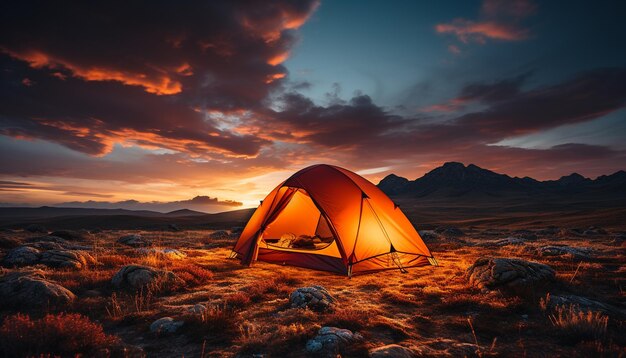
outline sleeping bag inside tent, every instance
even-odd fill
[[[240,258],[243,264],[249,265],[258,260],[319,270],[330,271],[348,275],[391,269],[398,269],[404,272],[406,268],[431,264],[436,266],[436,261],[413,226],[399,208],[376,186],[359,175],[339,167],[328,165],[314,165],[299,171],[271,191],[256,210],[245,227],[233,249],[232,257]]]

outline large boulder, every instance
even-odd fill
[[[46,308],[49,306],[61,306],[70,303],[75,299],[75,295],[70,291],[54,282],[46,279],[43,271],[39,270],[34,271],[14,272],[0,277],[0,306],[19,307],[27,310],[35,308]]]
[[[86,268],[87,266],[95,264],[95,259],[88,253],[84,251],[60,250],[50,250],[42,253],[41,256],[40,263],[50,267],[59,268],[66,268],[79,269]]]
[[[332,310],[337,303],[336,299],[330,295],[330,293],[322,286],[314,285],[316,286],[298,288],[291,293],[290,298],[290,303],[292,308],[308,308],[312,310],[320,312],[325,311]]]
[[[41,252],[37,249],[32,247],[24,246],[20,246],[9,251],[4,258],[2,262],[4,266],[11,267],[16,267],[32,265],[38,263],[41,258]]]
[[[176,321],[170,317],[163,317],[153,322],[150,326],[150,331],[158,335],[175,333],[178,329],[184,325],[184,321]]]
[[[484,290],[498,290],[503,292],[520,293],[542,287],[555,279],[555,272],[550,266],[535,262],[531,262],[520,259],[510,258],[480,258],[471,266],[467,270],[467,274],[470,284]]]
[[[148,239],[144,238],[139,234],[128,234],[130,235],[125,235],[120,237],[117,241],[118,243],[133,247],[142,247],[151,246],[152,242]]]
[[[415,352],[405,347],[395,344],[390,344],[388,345],[382,346],[374,348],[369,351],[369,357],[374,358],[412,358],[416,357]]]
[[[321,357],[334,357],[348,349],[350,345],[362,340],[364,338],[358,333],[353,333],[352,331],[335,327],[322,327],[318,332],[317,336],[309,340],[306,345],[306,351]]]
[[[144,288],[158,282],[165,285],[171,285],[183,282],[173,272],[161,270],[147,266],[135,265],[126,265],[119,270],[112,278],[112,284],[117,287],[122,288],[127,288],[136,290]]]

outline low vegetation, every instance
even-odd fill
[[[185,254],[176,259],[116,243],[118,237],[135,232],[115,231],[97,233],[90,238],[96,263],[80,270],[42,268],[48,278],[72,291],[77,298],[65,307],[45,307],[40,310],[17,310],[8,308],[0,312],[0,356],[87,356],[110,355],[123,344],[149,356],[249,356],[263,354],[272,357],[304,356],[306,343],[324,326],[343,328],[362,334],[364,340],[346,349],[347,356],[364,356],[370,348],[397,343],[424,356],[539,356],[544,355],[571,356],[576,354],[614,356],[623,355],[626,339],[623,334],[624,316],[595,309],[549,302],[546,293],[577,295],[615,308],[623,298],[624,268],[614,234],[558,238],[558,244],[591,249],[594,255],[585,260],[570,255],[542,256],[538,252],[539,247],[556,244],[554,236],[544,235],[520,245],[497,246],[490,243],[513,235],[514,228],[499,228],[496,234],[481,234],[487,228],[464,228],[465,236],[451,240],[444,239],[427,243],[440,263],[439,267],[410,268],[407,274],[391,271],[348,278],[329,273],[259,262],[248,268],[228,258],[233,238],[210,239],[208,231],[140,232],[143,237],[154,243],[155,247],[176,249]],[[528,296],[508,295],[498,291],[483,290],[469,284],[466,271],[477,259],[490,256],[515,257],[547,264],[556,271],[556,280],[543,291],[537,291]],[[174,273],[181,281],[174,286],[154,282],[136,291],[112,286],[111,279],[120,268],[127,265],[143,265]],[[297,287],[323,285],[337,301],[335,309],[324,312],[292,308],[288,297]],[[156,335],[150,331],[150,324],[164,316],[184,324],[174,333]],[[25,242],[32,234],[17,232],[10,235],[10,244]],[[0,248],[0,258],[9,249]]]

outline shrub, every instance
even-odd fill
[[[231,310],[225,307],[213,306],[204,311],[200,314],[190,315],[185,319],[186,323],[184,327],[188,334],[210,341],[219,342],[231,342],[239,335],[238,320],[238,315]]]
[[[225,304],[228,308],[235,309],[242,309],[248,306],[251,302],[249,295],[242,292],[238,292],[225,296],[224,300]]]
[[[213,272],[196,265],[192,264],[183,264],[172,267],[172,271],[179,277],[187,283],[187,285],[196,286],[205,284],[213,278]]]
[[[72,356],[93,353],[101,349],[109,347],[118,343],[118,338],[104,333],[102,326],[91,321],[86,317],[79,314],[62,314],[49,314],[39,319],[33,319],[26,315],[19,314],[7,317],[0,327],[0,351],[3,356],[37,356],[41,355],[62,356]]]
[[[603,340],[606,336],[608,321],[608,317],[599,312],[585,311],[580,310],[576,305],[570,305],[566,306],[558,305],[554,309],[554,313],[548,316],[553,325],[565,333],[567,340],[582,341],[580,340],[598,339]]]

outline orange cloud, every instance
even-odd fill
[[[269,75],[267,79],[266,78],[266,83],[269,84],[275,81],[286,77],[286,73],[275,73],[277,74]]]
[[[461,19],[457,19],[452,22],[445,24],[439,24],[435,26],[435,30],[439,33],[446,34],[446,33],[455,35],[461,42],[466,43],[473,41],[480,43],[485,43],[487,39],[491,39],[507,41],[518,41],[528,38],[528,30],[494,22],[477,22]]]
[[[182,90],[182,84],[172,79],[166,70],[158,69],[153,74],[137,73],[96,66],[83,67],[69,61],[50,55],[38,50],[12,51],[3,48],[2,51],[17,59],[28,62],[31,67],[36,68],[64,68],[70,71],[76,77],[89,81],[117,81],[127,85],[131,85],[144,87],[146,92],[161,95],[168,95],[180,93]],[[189,64],[184,64],[172,71],[185,76],[192,74]]]
[[[278,54],[270,58],[267,62],[269,64],[273,66],[279,65],[280,64],[286,60],[288,59],[289,53],[290,52],[286,51]]]

